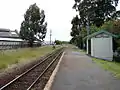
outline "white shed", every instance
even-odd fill
[[[114,37],[118,38],[116,37],[118,36],[114,35],[113,34],[103,30],[101,30],[99,31],[94,33],[86,37],[87,41],[87,54],[89,54],[94,57],[103,59],[112,61],[113,59],[113,37]]]

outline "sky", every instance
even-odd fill
[[[21,23],[24,19],[24,17],[23,17],[27,9],[28,9],[30,5],[36,3],[39,8],[45,10],[46,20],[48,24],[47,30],[47,34],[45,40],[45,41],[49,41],[50,35],[49,37],[50,31],[51,29],[52,31],[52,41],[56,40],[69,41],[71,39],[70,35],[72,24],[71,26],[71,21],[72,19],[76,14],[75,10],[72,9],[73,3],[74,5],[74,0],[1,0],[0,3],[0,28],[7,28],[13,30],[17,29],[19,32]],[[116,8],[120,10],[120,5],[118,7]],[[120,4],[120,1],[119,3]]]
[[[24,19],[24,16],[23,16],[30,5],[36,3],[39,8],[45,10],[46,20],[48,24],[47,29],[47,34],[45,40],[45,41],[49,41],[50,35],[49,37],[50,31],[51,29],[52,31],[52,38],[53,42],[56,38],[56,40],[68,41],[72,38],[70,37],[71,25],[71,21],[73,17],[74,15],[75,17],[75,10],[72,9],[73,3],[74,5],[74,0],[1,0],[0,3],[0,28],[7,28],[13,30],[17,29],[19,32],[21,23]]]

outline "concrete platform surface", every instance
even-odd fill
[[[108,71],[106,71],[99,66],[93,62],[92,62],[91,58],[87,56],[84,54],[77,52],[69,50],[66,50],[65,54],[62,61],[59,69],[56,75],[55,79],[51,88],[51,90],[120,90],[120,80],[118,80],[111,75]]]

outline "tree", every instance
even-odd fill
[[[61,41],[62,44],[68,44],[70,42],[66,41]]]
[[[119,19],[114,21],[113,20],[113,25],[110,26],[112,26],[110,30],[111,33],[118,35],[120,35],[120,20]]]
[[[73,31],[70,33],[73,38],[70,40],[70,43],[72,43],[76,45],[77,46],[82,49],[83,47],[83,42],[82,38],[84,38],[87,34],[86,30],[83,29],[85,29],[83,25],[79,23],[82,23],[80,22],[80,18],[78,16],[77,14],[75,18],[74,16],[71,22],[72,26],[71,30]]]
[[[71,30],[73,31],[69,34],[73,37],[72,39],[71,41],[73,41],[70,43],[74,42],[72,43],[77,44],[76,41],[74,41],[77,36],[79,36],[80,31],[79,24],[79,19],[77,15],[76,16],[75,18],[74,16],[71,22],[72,26]]]
[[[72,37],[69,43],[71,44],[75,44],[76,46],[76,42],[75,37]]]
[[[75,37],[79,35],[80,28],[79,23],[79,19],[77,15],[75,15],[77,16],[73,18],[71,22],[72,26],[71,31],[72,29],[71,36]]]
[[[99,27],[105,22],[112,19],[116,19],[120,14],[120,11],[117,11],[116,8],[117,4],[118,6],[118,1],[120,0],[74,0],[75,2],[74,6],[73,7],[75,10],[79,12],[80,20],[80,24],[85,25],[86,27],[86,23],[89,22],[91,26],[91,24],[93,24],[97,26],[98,27]]]
[[[120,35],[120,20],[118,19],[116,20],[112,20],[104,23],[100,28],[104,30],[106,30],[114,34],[119,35]]]
[[[33,45],[33,42],[38,39],[39,41],[43,41],[46,35],[47,29],[47,23],[45,21],[45,15],[44,10],[39,11],[41,10],[39,8],[36,4],[36,3],[32,5],[30,5],[29,9],[27,9],[26,13],[24,15],[24,20],[21,24],[20,33],[20,35],[23,40],[27,40],[29,43],[30,47],[34,46]]]
[[[89,24],[90,29],[89,34],[93,33],[101,29],[101,26],[105,23],[103,22],[107,22],[111,20],[116,20],[120,15],[120,11],[117,11],[116,8],[117,4],[118,6],[118,1],[120,0],[73,0],[75,1],[75,5],[74,3],[73,9],[74,9],[80,14],[78,15],[72,19],[71,23],[72,25],[72,29],[71,27],[72,32],[69,34],[73,37],[70,42],[71,44],[72,42],[76,45],[80,47],[83,45],[82,42],[84,37],[87,36],[87,32],[86,28]]]
[[[63,43],[61,41],[57,40],[56,39],[54,43],[57,45],[61,45]]]

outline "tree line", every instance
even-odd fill
[[[55,43],[57,45],[68,44],[70,42],[66,41],[55,40],[54,44]]]
[[[71,22],[72,26],[71,30],[72,30],[70,34],[72,36],[72,40],[71,38],[70,43],[77,45],[78,47],[82,49],[83,47],[83,38],[87,36],[89,34],[91,34],[95,32],[103,29],[108,31],[114,34],[120,34],[120,20],[118,19],[120,16],[120,10],[117,10],[116,8],[118,5],[118,1],[120,0],[74,0],[75,2],[73,6],[73,10],[74,8],[78,14],[76,14],[75,18],[74,16]]]

